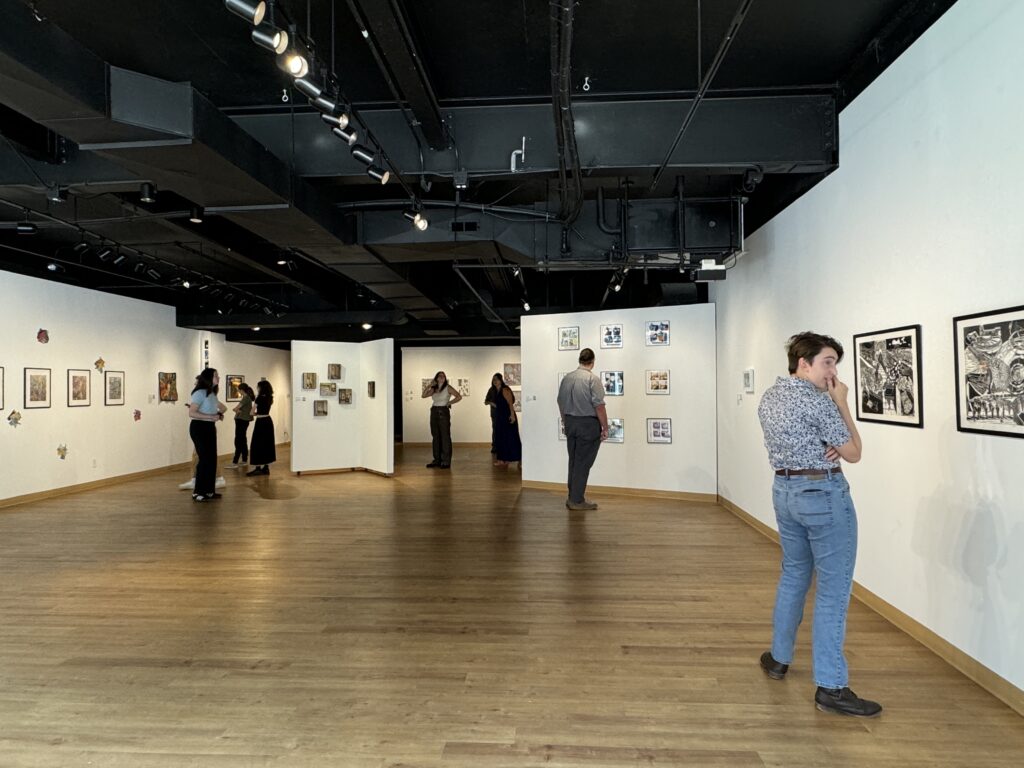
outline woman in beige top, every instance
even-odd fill
[[[430,422],[433,452],[433,461],[425,466],[429,468],[450,469],[452,449],[451,436],[451,405],[462,400],[462,396],[450,385],[444,372],[440,370],[421,394],[423,399],[431,397]]]

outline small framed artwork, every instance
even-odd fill
[[[342,388],[338,390],[339,404],[352,404],[353,398],[353,394],[352,389],[348,388]]]
[[[647,442],[666,444],[672,442],[672,423],[670,418],[647,418]]]
[[[24,368],[24,408],[51,408],[51,368]]]
[[[108,406],[120,406],[125,404],[125,372],[106,370],[104,373],[105,386],[104,387],[104,404]]]
[[[470,380],[467,378],[458,378],[456,381],[456,388],[460,396],[467,397],[470,395]]]
[[[327,378],[336,381],[342,379],[342,368],[341,364],[328,364],[327,369],[328,369]]]
[[[231,402],[241,401],[243,393],[239,386],[245,382],[245,375],[233,375],[229,374],[226,378],[227,388],[226,397],[226,401]]]
[[[91,372],[86,369],[67,369],[67,387],[68,407],[82,407],[91,405]]]
[[[559,416],[558,421],[558,434],[559,440],[567,441],[567,436],[565,430],[565,426],[563,421]]]
[[[755,391],[755,372],[753,368],[748,368],[743,371],[742,381],[743,391],[748,394],[753,394]]]
[[[645,392],[650,395],[666,395],[670,394],[670,370],[647,370]]]
[[[316,400],[313,402],[314,408],[314,417],[328,416],[328,404],[327,400]]]
[[[0,412],[5,408],[5,394],[4,396],[5,388],[5,372],[3,367],[0,367]]]
[[[177,402],[178,396],[176,385],[176,372],[158,372],[158,397],[160,402]]]
[[[612,443],[624,443],[624,420],[621,418],[611,418],[608,420],[609,430],[607,442]]]
[[[319,386],[319,392],[321,397],[334,396],[337,391],[337,384],[334,382],[321,382]]]
[[[513,406],[513,410],[517,413],[522,413],[522,402],[521,393],[515,393],[514,391],[513,395],[514,399]]]
[[[601,377],[606,396],[622,396],[624,393],[624,371],[601,371]]]
[[[914,325],[867,333],[853,335],[856,357],[854,363],[854,385],[857,419],[901,426],[923,428],[921,361],[921,325]]]
[[[622,324],[609,324],[600,326],[600,347],[606,349],[619,348],[623,347]]]
[[[510,387],[516,386],[521,386],[522,381],[521,376],[521,363],[504,363],[503,368],[503,378],[506,385]]]
[[[1024,306],[960,316],[953,319],[955,360],[957,429],[962,432],[971,432],[1010,437],[1024,437]]]
[[[317,387],[317,374],[314,372],[304,372],[302,375],[302,390],[315,390]]]
[[[580,343],[579,326],[572,327],[558,327],[558,350],[563,351],[580,350]]]
[[[647,346],[668,346],[670,343],[670,321],[647,321],[645,324],[645,342]]]
[[[375,398],[375,391],[376,387],[375,385],[375,381],[369,381],[367,385],[368,395],[369,398]]]

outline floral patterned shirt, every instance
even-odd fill
[[[826,447],[843,445],[852,437],[837,407],[827,392],[819,390],[809,381],[794,376],[780,377],[763,395],[758,410],[770,463],[773,469],[831,469],[839,466],[839,462],[828,461],[825,457]]]

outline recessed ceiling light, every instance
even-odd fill
[[[262,329],[261,328],[260,326],[254,326],[253,328],[252,326],[252,331],[257,332],[258,332]]]
[[[370,330],[374,327],[373,326],[372,324],[368,322],[364,322],[361,327],[365,330]]]

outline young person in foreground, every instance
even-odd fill
[[[792,660],[796,634],[802,619],[805,600],[814,573],[817,579],[812,635],[813,676],[818,687],[814,698],[818,710],[862,717],[875,717],[882,709],[878,703],[857,697],[848,686],[848,671],[843,649],[857,544],[856,512],[838,460],[856,463],[861,459],[862,444],[847,402],[848,388],[838,377],[836,368],[844,353],[841,344],[830,337],[806,331],[791,338],[787,345],[789,377],[780,377],[763,395],[758,411],[771,464],[774,470],[773,500],[782,550],[782,567],[774,609],[772,648],[761,656],[760,663],[768,677],[783,680]]]

